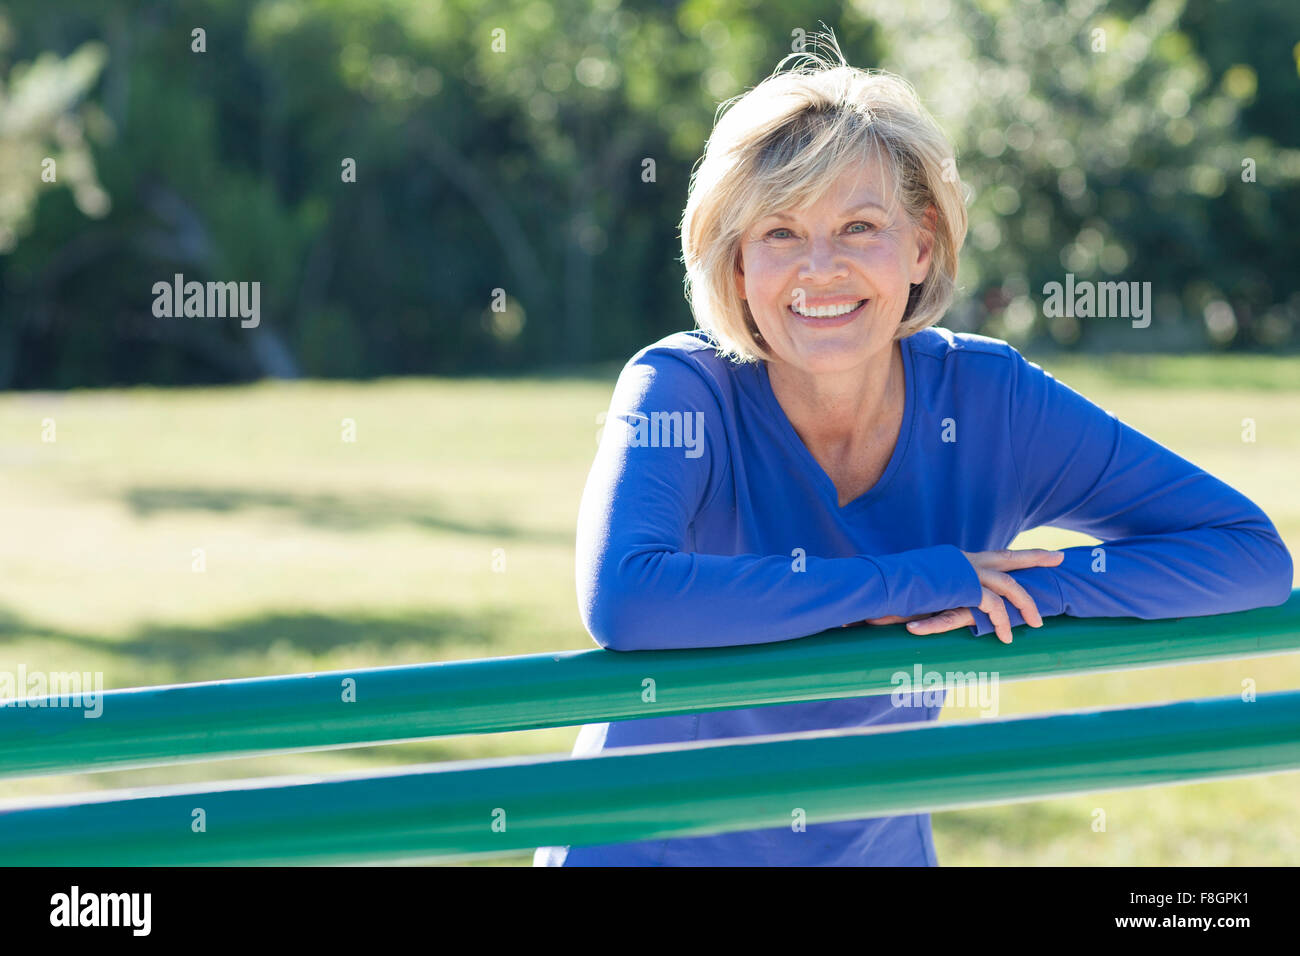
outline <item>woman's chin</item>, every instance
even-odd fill
[[[870,356],[872,351],[867,342],[795,341],[791,347],[784,350],[786,362],[813,373],[832,373],[861,367]]]

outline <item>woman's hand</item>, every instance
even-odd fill
[[[1003,598],[1009,599],[1031,627],[1042,627],[1042,619],[1032,598],[1006,571],[1037,566],[1055,567],[1064,559],[1064,552],[1038,549],[969,552],[962,552],[976,570],[982,589],[982,598],[978,607],[989,616],[999,640],[1006,645],[1012,642],[1011,626]],[[919,635],[941,633],[961,627],[975,625],[974,617],[969,608],[957,608],[934,614],[925,614],[908,617],[892,616],[866,620],[865,623],[880,625],[908,622],[908,632]]]
[[[1042,627],[1042,619],[1032,598],[1006,571],[1039,566],[1056,567],[1064,558],[1064,552],[1041,549],[1022,549],[963,553],[975,568],[982,587],[982,598],[978,608],[987,614],[994,625],[998,640],[1005,644],[1012,643],[1012,631],[1004,601],[1008,598],[1031,627]],[[939,633],[976,623],[969,607],[944,611],[936,615],[909,619],[908,631],[919,635]]]

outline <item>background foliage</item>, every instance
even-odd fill
[[[1004,0],[758,4],[750,0],[501,2],[400,0],[28,0],[0,5],[0,387],[25,388],[460,372],[621,359],[658,336],[694,324],[683,297],[678,227],[689,178],[720,102],[754,85],[824,19],[854,66],[892,68],[911,80],[952,137],[974,197],[959,300],[945,324],[1032,345],[1101,349],[1290,349],[1300,315],[1299,239],[1287,225],[1300,218],[1300,7],[1289,0],[1158,0],[1154,4]],[[1043,318],[1041,287],[1070,271],[1081,278],[1151,281],[1157,300],[1151,329]],[[254,330],[220,319],[159,320],[151,314],[152,285],[181,272],[188,280],[261,281],[263,322]],[[41,183],[41,158],[57,159],[58,182]],[[341,160],[356,159],[357,182],[342,182]],[[206,53],[191,51],[194,28],[206,30]],[[505,290],[506,312],[491,311],[493,289]],[[1244,159],[1254,159],[1257,182],[1242,182]],[[655,160],[655,182],[641,181],[645,159]]]

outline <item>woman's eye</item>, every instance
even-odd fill
[[[864,232],[874,231],[877,227],[872,223],[864,221],[855,221],[847,227],[851,232],[855,226],[865,226],[864,230],[852,232],[854,234],[861,234]],[[777,233],[789,233],[792,231],[785,227],[779,227],[768,232],[766,235],[773,238],[788,238],[785,236],[778,236]]]

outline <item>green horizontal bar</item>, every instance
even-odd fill
[[[304,782],[304,778],[161,787],[143,791],[46,800],[40,805],[0,811],[0,864],[13,866],[222,865],[389,862],[501,854],[546,845],[583,845],[791,826],[800,807],[808,824],[1039,799],[1051,796],[1300,769],[1300,691],[1263,694],[1249,702],[1233,697],[1038,716],[788,734],[747,740],[628,748],[588,758],[446,764]]]
[[[1284,605],[1229,614],[1163,620],[1050,618],[1042,629],[1017,628],[1012,645],[1002,645],[991,635],[972,637],[966,629],[928,637],[911,635],[901,626],[839,628],[801,639],[741,647],[629,652],[591,650],[107,691],[98,718],[69,707],[0,706],[0,777],[121,769],[216,758],[358,746],[460,734],[498,732],[886,693],[895,689],[894,675],[921,666],[925,671],[997,673],[999,681],[1277,653],[1300,649],[1300,590],[1296,590]],[[345,701],[344,680],[355,682],[355,702]],[[654,700],[646,701],[646,678],[654,680]]]

